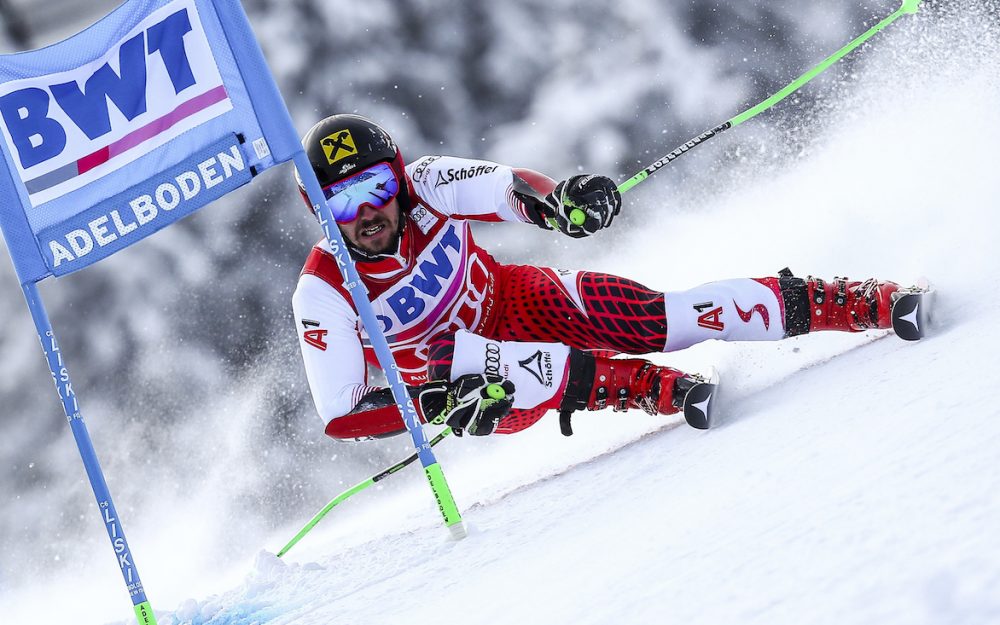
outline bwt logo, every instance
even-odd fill
[[[434,303],[454,297],[458,293],[453,276],[462,268],[461,239],[454,224],[451,224],[439,239],[435,245],[429,247],[416,259],[416,267],[409,279],[397,288],[380,296],[378,300],[386,304],[396,320],[385,314],[378,315],[385,333],[392,330],[397,321],[405,326],[418,320],[427,312],[437,311]],[[432,310],[427,311],[429,304]]]
[[[178,0],[149,15],[101,57],[83,66],[64,72],[14,81],[0,86],[0,117],[5,136],[33,204],[45,202],[88,183],[136,159],[187,130],[232,108],[193,0]]]

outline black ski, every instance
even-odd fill
[[[714,370],[708,379],[703,378],[692,386],[687,392],[683,401],[683,412],[685,419],[690,426],[699,429],[709,429],[712,424],[712,415],[719,385],[719,374]]]
[[[915,341],[925,337],[932,320],[932,312],[935,294],[934,290],[928,286],[918,286],[899,290],[900,296],[892,303],[891,316],[892,327],[896,335],[903,340]]]

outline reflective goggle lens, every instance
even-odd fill
[[[399,183],[389,163],[379,163],[352,176],[323,189],[327,204],[338,223],[348,223],[356,219],[362,206],[369,205],[378,210],[385,208],[399,193]]]

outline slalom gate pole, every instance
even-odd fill
[[[27,282],[22,288],[59,396],[69,423],[112,545],[134,607],[135,614],[139,625],[156,625],[155,615],[148,601],[111,496],[90,437],[82,416],[69,374],[49,319],[35,284]]]
[[[377,358],[384,370],[392,393],[420,460],[444,521],[454,539],[463,539],[467,534],[461,515],[441,468],[435,457],[424,432],[416,410],[369,299],[367,291],[348,252],[345,244],[304,150],[299,150],[292,159],[306,188],[306,193],[333,252],[339,268],[345,278],[345,283],[368,335]]]
[[[731,128],[737,126],[769,109],[793,93],[903,15],[916,13],[921,0],[903,0],[900,8],[844,47],[767,99],[718,126],[707,131],[690,140],[644,169],[618,186],[619,192],[624,193],[664,166],[675,160],[697,146]]]
[[[360,483],[346,490],[333,499],[322,509],[277,553],[277,557],[281,557],[293,547],[321,520],[336,506],[355,494],[390,476],[409,465],[418,458],[416,452],[401,461]],[[453,432],[450,427],[445,429],[430,440],[429,445],[433,447]]]

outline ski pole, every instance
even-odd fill
[[[85,424],[66,364],[47,313],[35,283],[22,283],[22,289],[53,379],[87,475],[125,583],[133,604],[138,625],[156,625],[157,621],[147,597],[123,529],[120,517],[115,507],[88,430]]]
[[[296,544],[321,520],[337,505],[350,497],[397,472],[412,463],[419,457],[416,452],[410,456],[362,482],[346,490],[333,499],[322,509],[277,553],[277,557],[281,557]],[[449,426],[429,441],[431,448],[453,432]]]
[[[415,448],[445,524],[453,538],[460,540],[467,535],[460,511],[441,468],[428,442],[414,404],[407,391],[403,378],[370,300],[367,288],[363,282],[347,249],[330,208],[326,203],[321,189],[304,150],[300,150],[293,158],[296,167],[305,186],[308,197],[345,280],[343,285],[348,291],[363,325],[367,329],[372,347],[386,375],[388,384]],[[290,118],[286,114],[286,121],[289,127],[293,127]]]
[[[703,133],[685,143],[641,171],[618,186],[619,192],[624,193],[663,167],[709,139],[756,116],[762,112],[769,109],[808,83],[814,78],[903,15],[916,13],[921,0],[903,0],[901,7],[863,34],[846,45],[835,53],[770,97],[722,124]],[[585,221],[586,215],[577,208],[570,212],[570,220],[580,226]]]

